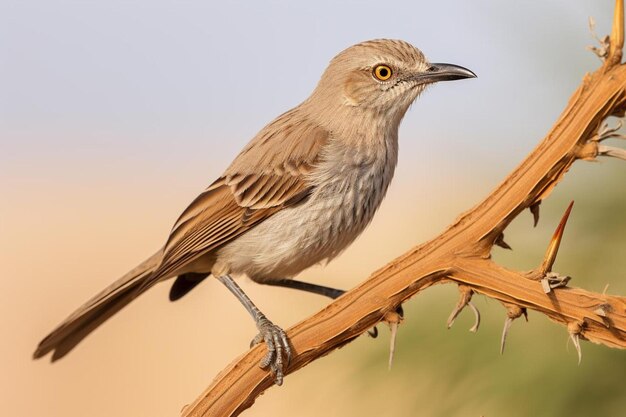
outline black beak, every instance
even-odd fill
[[[448,81],[469,78],[475,78],[477,77],[475,73],[468,69],[454,64],[438,63],[432,63],[428,69],[416,76],[416,79],[424,83],[431,83],[441,81]]]

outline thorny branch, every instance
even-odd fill
[[[600,55],[604,62],[596,72],[586,75],[562,114],[546,137],[524,161],[482,202],[461,216],[446,230],[434,239],[411,250],[374,273],[365,281],[317,313],[289,329],[287,333],[295,356],[285,374],[292,373],[318,358],[350,342],[380,321],[389,320],[399,305],[423,290],[435,284],[458,283],[461,297],[449,320],[449,325],[465,306],[471,306],[471,294],[478,293],[499,301],[505,306],[507,313],[502,339],[502,350],[511,322],[532,309],[565,326],[580,356],[580,339],[612,347],[626,348],[626,298],[591,292],[567,286],[568,278],[551,271],[565,227],[566,215],[554,236],[542,263],[532,272],[520,272],[507,269],[490,260],[490,253],[495,243],[504,247],[503,231],[514,218],[527,208],[532,212],[536,224],[539,217],[539,203],[546,198],[576,160],[594,160],[600,156],[614,157],[626,160],[626,149],[601,145],[604,139],[623,137],[602,123],[610,116],[622,117],[626,108],[626,65],[621,63],[624,38],[623,0],[616,0],[611,36],[602,40]],[[192,404],[184,408],[182,416],[234,416],[251,406],[261,393],[273,385],[273,377],[258,366],[266,348],[259,344],[232,362]]]

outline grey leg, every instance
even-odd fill
[[[345,293],[345,290],[338,289],[290,279],[277,279],[279,280],[274,280],[262,282],[262,284],[278,286],[305,291],[328,297],[334,300]],[[376,325],[372,329],[368,330],[368,334],[373,338],[378,337],[378,331]],[[402,306],[399,306],[397,310],[398,314],[402,317],[404,316]]]
[[[290,279],[280,279],[264,282],[262,283],[268,285],[285,287],[304,291],[313,293],[335,299],[344,294],[346,292],[343,290],[333,288]]]
[[[288,365],[291,358],[291,351],[287,337],[284,330],[272,323],[255,305],[251,300],[229,275],[217,277],[237,298],[250,314],[255,321],[259,334],[251,341],[251,346],[260,343],[264,341],[267,347],[268,352],[259,364],[263,368],[270,366],[275,375],[275,384],[282,385],[284,373],[284,367]],[[283,363],[283,355],[285,356],[286,364]]]

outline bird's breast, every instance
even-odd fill
[[[393,175],[397,159],[396,146],[362,150],[345,148],[333,149],[317,166],[310,179],[315,188],[308,200],[296,206],[282,210],[220,250],[220,258],[228,263],[232,273],[245,273],[255,280],[260,281],[290,277],[315,264],[333,258],[343,251],[369,224],[383,199]]]

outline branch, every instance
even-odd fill
[[[364,282],[312,316],[287,330],[294,356],[285,374],[292,373],[313,361],[348,343],[382,320],[405,301],[433,284],[457,283],[463,294],[458,310],[468,303],[472,293],[479,293],[502,302],[507,308],[507,323],[532,309],[565,326],[577,347],[580,338],[611,347],[626,348],[626,298],[595,293],[576,288],[546,286],[546,282],[557,274],[549,273],[562,235],[563,224],[550,246],[546,259],[532,272],[519,272],[503,268],[489,259],[493,244],[503,244],[502,233],[509,223],[525,209],[530,209],[537,220],[539,203],[546,198],[577,159],[592,160],[603,155],[619,157],[620,152],[607,152],[601,141],[616,134],[611,128],[600,131],[603,121],[610,116],[623,116],[626,105],[626,66],[621,64],[622,50],[624,39],[623,0],[617,0],[609,51],[601,68],[585,77],[560,117],[546,137],[526,159],[482,202],[461,216],[446,230],[434,239],[409,251],[374,273]],[[257,365],[265,354],[265,345],[257,345],[231,363],[194,402],[183,410],[183,416],[235,416],[252,405],[256,397],[273,385],[273,377]],[[559,285],[568,283],[566,278]]]

